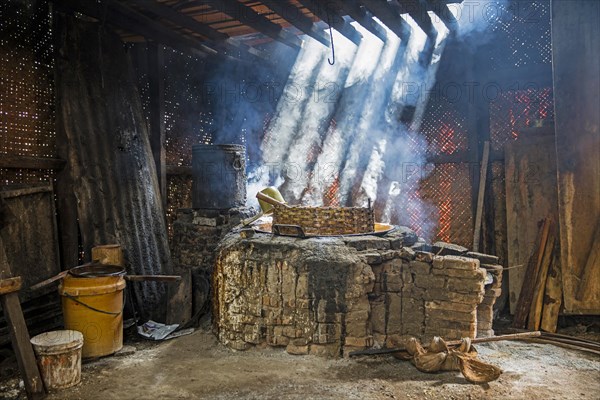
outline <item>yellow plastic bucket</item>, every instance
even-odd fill
[[[123,291],[126,285],[123,276],[125,272],[122,267],[100,265],[96,266],[88,266],[76,272],[79,267],[74,268],[71,273],[67,274],[59,286],[59,293],[62,297],[62,304],[65,328],[82,332],[84,339],[82,354],[83,358],[97,357],[112,354],[121,349],[123,344]]]

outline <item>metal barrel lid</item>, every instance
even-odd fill
[[[79,278],[103,277],[118,276],[123,276],[126,274],[126,270],[122,266],[105,264],[85,264],[72,268],[69,272],[70,275]]]

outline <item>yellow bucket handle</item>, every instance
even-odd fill
[[[76,303],[81,305],[91,310],[101,313],[110,315],[117,316],[121,314],[123,310],[122,310],[118,312],[111,312],[98,309],[91,306],[82,302],[75,297],[65,292],[65,293],[62,294],[67,298],[75,302]],[[123,300],[123,308],[125,304]]]

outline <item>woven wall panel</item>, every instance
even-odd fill
[[[428,146],[427,152],[431,154],[452,154],[460,150],[466,150],[468,146],[467,123],[467,119],[464,113],[459,111],[455,104],[440,96],[430,98],[425,115],[421,125],[421,131],[425,136],[427,140]]]
[[[47,5],[44,1],[36,2],[38,6],[24,6],[12,1],[2,1],[0,5],[0,76],[0,153],[40,157],[56,157],[54,101],[52,33]]]
[[[486,9],[486,14],[492,31],[498,35],[495,40],[495,45],[489,47],[489,55],[493,69],[498,70],[551,63],[552,58],[550,14],[550,1],[546,0],[523,1],[513,0],[506,2],[490,2],[491,6]],[[481,3],[481,8],[485,7],[485,3]]]
[[[440,240],[455,243],[468,247],[472,246],[473,230],[472,207],[471,202],[472,196],[469,163],[454,164],[437,164],[429,175],[421,181],[418,189],[414,192],[413,196],[418,196],[430,205],[429,209],[425,206],[426,216],[419,212],[415,212],[410,215],[410,225],[416,229],[417,233],[424,234],[424,230],[432,230],[434,240]],[[432,223],[433,229],[426,224]]]
[[[540,89],[531,89],[515,91],[508,91],[499,95],[497,99],[490,103],[490,131],[491,145],[494,150],[502,150],[505,144],[511,141],[517,140],[525,128],[533,127],[537,122],[544,121],[546,122],[554,120],[553,93],[551,88],[544,88]]]

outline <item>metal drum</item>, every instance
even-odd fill
[[[201,144],[192,146],[192,172],[193,176],[192,195],[192,207],[203,209],[228,209],[245,206],[246,201],[246,151],[245,146],[232,144],[222,145],[209,145]]]

